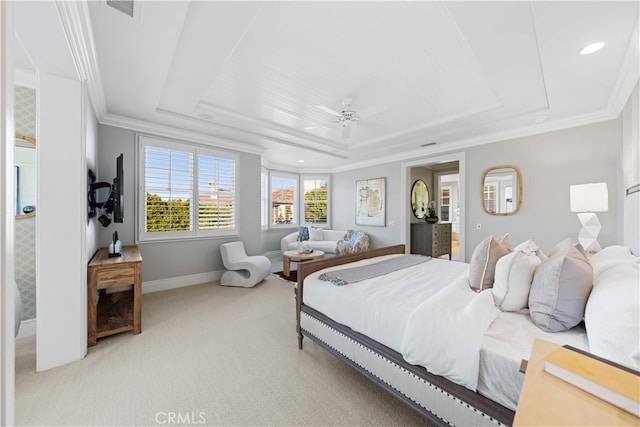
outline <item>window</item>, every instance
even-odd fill
[[[302,192],[303,198],[302,209],[302,213],[301,217],[304,218],[304,224],[329,226],[328,217],[329,183],[328,177],[306,177],[302,176]]]
[[[441,186],[440,203],[440,214],[439,216],[441,221],[446,222],[450,221],[450,213],[451,197],[452,187],[448,186]]]
[[[497,186],[494,184],[484,184],[484,200],[485,208],[487,212],[496,212],[496,200]]]
[[[298,221],[297,214],[297,193],[298,179],[297,175],[275,172],[271,172],[271,226],[276,227],[297,225]]]
[[[267,169],[263,168],[261,170],[261,229],[267,229],[269,225],[269,178]]]
[[[140,135],[139,140],[139,174],[140,192],[139,197],[138,240],[142,241],[227,235],[237,234],[237,225],[236,192],[237,156],[232,153],[224,152],[191,144],[158,139]]]

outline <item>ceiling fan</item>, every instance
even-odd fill
[[[361,125],[363,118],[365,118],[377,114],[386,110],[387,109],[376,105],[362,110],[358,116],[352,106],[353,102],[353,98],[344,98],[342,101],[343,109],[339,112],[325,106],[316,106],[321,110],[334,116],[334,123],[337,123],[341,125],[341,139],[349,138],[352,125]]]

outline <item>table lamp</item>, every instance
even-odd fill
[[[608,192],[606,183],[602,182],[600,183],[595,183],[576,185],[570,185],[570,202],[571,212],[578,212],[578,217],[582,225],[578,238],[585,251],[592,252],[596,252],[601,249],[597,239],[599,233],[601,229],[601,224],[595,212],[604,212],[608,211]]]

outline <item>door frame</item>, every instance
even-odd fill
[[[405,246],[406,253],[410,253],[410,217],[411,211],[409,210],[410,202],[410,196],[409,192],[412,185],[410,172],[411,168],[421,166],[428,166],[441,163],[445,163],[457,161],[459,165],[459,181],[460,214],[459,255],[459,261],[466,262],[465,239],[466,196],[465,157],[465,152],[454,152],[448,154],[426,157],[401,163],[401,190],[402,200],[409,200],[409,203],[401,203],[400,228],[401,226],[401,241]]]

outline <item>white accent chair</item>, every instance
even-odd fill
[[[220,248],[222,259],[224,266],[227,270],[221,277],[220,284],[225,286],[253,287],[269,275],[271,268],[271,263],[267,257],[261,255],[251,256],[247,255],[242,241],[223,243]]]

